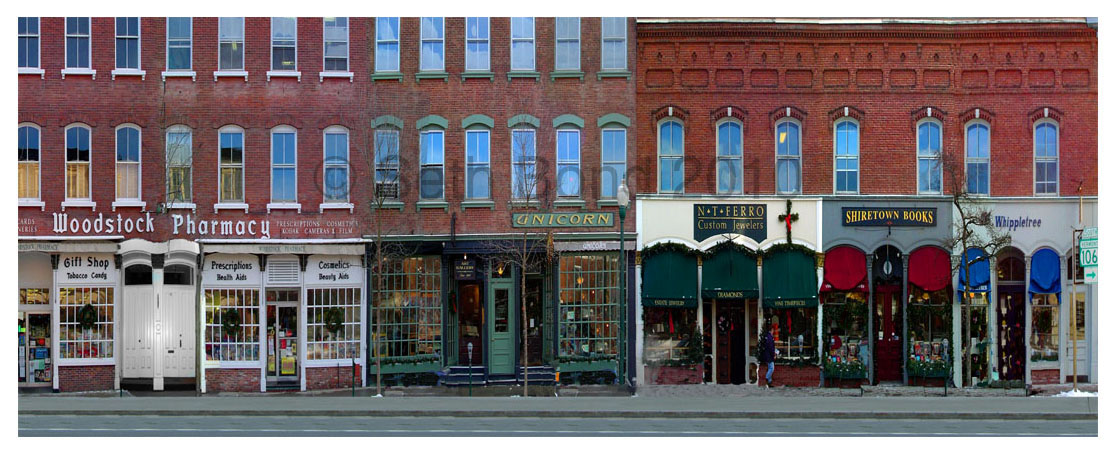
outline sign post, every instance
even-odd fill
[[[1078,235],[1077,242],[1079,253],[1078,261],[1082,266],[1084,274],[1084,283],[1095,283],[1097,276],[1097,245],[1098,241],[1097,228],[1093,227],[1073,232]],[[1072,370],[1074,386],[1074,391],[1078,390],[1077,353],[1077,313],[1076,309],[1077,299],[1077,287],[1076,270],[1074,270],[1073,281],[1073,295],[1071,299],[1071,337],[1072,359],[1073,363]]]

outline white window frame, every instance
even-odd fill
[[[396,73],[401,72],[400,60],[401,48],[401,21],[399,17],[377,17],[376,20],[375,40],[374,73]],[[394,43],[396,46],[396,54],[394,69],[383,69],[379,68],[380,58],[379,48],[382,43],[387,44]],[[394,28],[395,34],[394,39],[390,40],[379,38],[380,29],[379,28],[379,22],[381,19],[392,20],[394,19],[396,27]]]
[[[96,204],[92,200],[92,183],[93,141],[92,128],[88,125],[84,123],[72,123],[64,128],[63,142],[64,142],[63,154],[65,165],[63,168],[63,177],[65,181],[65,187],[63,207],[70,206],[86,206],[90,203]],[[66,176],[66,168],[71,162],[66,154],[66,150],[68,147],[68,131],[75,128],[85,128],[89,133],[89,154],[88,161],[85,161],[88,167],[87,197],[81,198],[73,198],[69,197],[69,180]],[[78,202],[78,204],[69,204],[66,202]],[[82,161],[73,161],[77,163]]]
[[[442,201],[446,200],[446,193],[445,189],[446,183],[445,144],[445,130],[440,128],[433,127],[419,131],[420,138],[419,142],[420,146],[419,171],[419,201]],[[422,172],[425,167],[433,167],[436,166],[440,169],[442,176],[441,180],[442,186],[441,193],[441,197],[437,198],[424,198],[422,192]],[[442,139],[441,156],[441,162],[438,164],[422,164],[422,136],[427,134],[440,134]]]
[[[833,152],[832,156],[833,160],[833,194],[859,194],[860,183],[861,179],[860,175],[860,125],[858,121],[851,117],[843,117],[834,121],[832,138],[833,148]],[[855,158],[846,157],[842,157],[838,155],[837,144],[837,135],[839,132],[839,126],[847,122],[851,123],[856,129],[856,134],[857,146]],[[847,190],[839,190],[837,187],[837,176],[838,170],[837,163],[842,160],[853,160],[854,158],[856,162],[856,168],[850,171],[855,173],[857,180],[856,189],[851,191]],[[844,172],[850,172],[847,168]]]
[[[965,177],[964,186],[966,192],[973,196],[990,196],[991,192],[991,127],[989,122],[979,119],[974,119],[967,123],[964,128],[964,147],[963,151],[965,171],[964,172]],[[973,158],[969,156],[969,129],[977,125],[981,125],[987,128],[988,134],[989,149],[987,158]],[[969,180],[968,168],[970,163],[975,164],[985,164],[988,168],[988,191],[980,193],[968,193]]]
[[[420,32],[419,61],[420,65],[419,72],[441,72],[445,71],[446,50],[445,44],[446,30],[444,17],[420,17]],[[440,63],[439,67],[423,68],[422,55],[422,48],[427,42],[434,43],[439,42],[442,48]],[[437,39],[427,37],[423,35],[422,21],[428,19],[441,21],[441,37]]]
[[[931,117],[927,117],[916,123],[915,133],[916,163],[916,173],[921,171],[920,161],[925,160],[937,160],[938,178],[939,187],[937,191],[929,190],[924,192],[920,185],[921,174],[916,176],[916,192],[921,195],[940,195],[942,191],[943,168],[942,164],[943,152],[942,153],[944,139],[943,134],[944,128],[941,122],[935,118]],[[929,124],[938,127],[938,140],[937,147],[938,153],[935,155],[922,155],[919,140],[919,131],[922,126]]]
[[[218,17],[217,42],[217,65],[218,69],[215,74],[215,78],[222,75],[237,76],[244,76],[247,81],[247,76],[246,33],[246,21],[245,17]],[[242,56],[240,68],[225,68],[221,67],[221,44],[227,42],[240,43]],[[238,40],[224,40],[220,35],[220,25],[222,20],[238,20],[241,22],[241,34]]]
[[[1033,180],[1032,189],[1035,196],[1056,196],[1060,194],[1060,173],[1061,169],[1060,156],[1060,124],[1052,119],[1048,118],[1043,118],[1038,120],[1033,124],[1032,131],[1033,155]],[[1045,157],[1040,158],[1037,154],[1038,143],[1037,136],[1037,131],[1040,126],[1049,124],[1054,127],[1055,138],[1054,142],[1055,146],[1055,153],[1053,158]],[[1044,163],[1055,163],[1056,173],[1054,180],[1054,192],[1038,192],[1035,186],[1040,183],[1037,180],[1037,170],[1039,162]],[[1049,183],[1049,180],[1042,182]]]
[[[715,148],[714,153],[716,158],[715,177],[716,190],[717,194],[733,195],[739,195],[743,193],[743,143],[744,139],[743,128],[743,123],[734,117],[727,117],[722,119],[715,124]],[[739,128],[740,134],[740,156],[724,155],[720,153],[721,149],[720,145],[721,141],[721,127],[726,124],[731,124]],[[721,190],[721,182],[720,165],[721,161],[738,161],[739,165],[736,170],[738,170],[740,178],[740,191],[731,190],[726,192]]]
[[[465,20],[465,72],[491,72],[491,25],[489,17],[466,17]],[[483,68],[470,68],[469,49],[469,43],[478,43],[483,42],[487,49],[483,61]],[[479,38],[469,38],[469,20],[483,21],[486,26],[487,34],[483,39]]]
[[[326,37],[326,18],[322,17],[323,31],[323,44],[322,71],[319,75],[321,81],[327,77],[348,77],[352,81],[353,74],[350,69],[351,57],[351,36],[350,17],[345,17],[346,23],[345,32],[346,53],[344,58],[345,64],[345,70],[326,69],[326,50],[328,47],[328,43],[340,41],[329,41]]]
[[[117,21],[122,18],[129,19],[126,17],[114,17],[114,53],[119,54],[119,49],[116,45],[120,39],[135,39],[137,44],[136,67],[134,68],[116,66],[116,70],[124,70],[137,71],[142,70],[142,17],[136,17],[137,21],[137,31],[135,35],[122,35]],[[119,56],[114,54],[114,63],[118,60]]]
[[[556,172],[555,185],[555,195],[560,199],[579,199],[582,195],[582,153],[583,153],[581,141],[582,135],[580,129],[569,127],[565,127],[555,130],[555,168]],[[578,179],[578,187],[576,193],[571,195],[561,195],[561,181],[560,168],[564,165],[571,165],[575,162],[568,160],[563,162],[559,156],[559,137],[564,133],[569,133],[573,132],[577,137],[576,141],[578,157],[576,163]]]
[[[554,67],[556,71],[580,71],[581,55],[581,38],[580,17],[555,17],[555,40]],[[559,67],[559,56],[560,42],[569,42],[574,40],[577,44],[576,57],[574,60],[577,64],[573,67]],[[559,21],[564,19],[571,19],[577,21],[577,31],[574,39],[566,38],[558,38],[558,25]]]
[[[65,33],[64,36],[65,43],[64,44],[63,67],[61,72],[63,80],[68,75],[90,75],[94,80],[96,76],[96,71],[92,67],[92,52],[91,48],[92,38],[92,17],[84,17],[88,21],[89,29],[88,34],[73,34]],[[73,67],[69,66],[68,57],[70,49],[69,42],[70,37],[80,38],[84,37],[86,40],[87,53],[89,59],[88,66],[82,67]],[[64,32],[69,28],[67,23],[71,18],[67,16],[64,20]],[[80,17],[75,17],[72,19],[83,19]]]
[[[803,172],[802,159],[804,153],[802,147],[803,136],[802,123],[792,117],[786,117],[776,122],[774,128],[775,156],[776,160],[775,171],[775,189],[777,194],[801,194],[803,191],[803,183],[802,174]],[[796,126],[797,130],[798,144],[798,154],[793,157],[780,157],[778,150],[779,144],[778,139],[779,127],[786,123],[790,123]],[[778,163],[780,159],[785,160],[794,160],[798,161],[798,173],[796,183],[796,190],[792,191],[780,191],[779,186]]]
[[[19,74],[37,74],[44,77],[44,70],[42,69],[42,56],[41,49],[42,45],[41,30],[41,21],[40,17],[23,17],[29,20],[33,19],[36,24],[36,28],[37,32],[33,34],[29,33],[18,33],[18,29],[17,32],[18,38],[34,38],[37,44],[36,49],[36,60],[39,64],[35,66],[19,66]],[[18,50],[17,52],[17,66],[18,64]]]
[[[601,130],[601,168],[602,176],[600,181],[604,182],[603,174],[606,165],[622,164],[624,170],[624,174],[622,178],[618,178],[618,181],[626,181],[627,173],[627,165],[626,161],[627,153],[627,129],[618,127],[606,127]],[[618,131],[623,133],[624,140],[622,156],[625,158],[621,161],[607,161],[605,158],[605,153],[604,138],[607,132]],[[609,200],[616,200],[616,196],[615,192],[618,188],[612,188],[613,193],[614,193],[612,197],[602,197],[602,199]]]
[[[628,58],[627,53],[627,17],[620,18],[624,23],[624,35],[618,39],[624,44],[624,57],[623,59],[624,65],[618,68],[608,67],[605,64],[605,50],[604,42],[611,40],[616,40],[619,38],[605,36],[604,31],[604,21],[609,17],[602,17],[601,38],[601,69],[604,71],[622,71],[627,70],[627,62]]]
[[[119,140],[119,132],[123,129],[135,129],[138,134],[138,140],[137,161],[134,163],[136,167],[136,174],[137,196],[134,198],[121,198],[119,195],[120,188],[118,179],[114,182],[115,194],[115,200],[112,207],[115,212],[115,207],[124,206],[141,206],[142,200],[142,184],[143,180],[142,173],[142,145],[143,141],[142,136],[142,128],[135,124],[131,123],[124,123],[114,128],[114,173],[119,173],[118,169],[121,162],[119,160],[118,149],[120,145]],[[125,161],[128,165],[132,162]]]
[[[485,127],[477,127],[473,127],[464,131],[465,146],[464,148],[463,161],[465,165],[465,187],[464,196],[465,200],[493,200],[492,187],[492,149],[491,145],[492,131]],[[486,167],[488,170],[488,197],[469,197],[470,169],[473,167]],[[488,157],[487,161],[483,162],[470,163],[468,160],[469,146],[469,135],[483,133],[487,143]]]
[[[535,71],[537,67],[537,51],[535,43],[537,35],[537,31],[536,22],[534,17],[529,17],[531,20],[531,38],[514,38],[514,31],[511,30],[509,42],[509,67],[511,71]],[[531,44],[532,54],[531,65],[529,68],[521,67],[516,67],[516,63],[514,55],[514,46],[517,41],[529,41]],[[515,17],[509,18],[509,29],[513,29],[515,22]]]
[[[395,186],[394,197],[383,197],[384,200],[396,200],[400,199],[401,174],[400,173],[400,147],[401,131],[397,129],[386,127],[374,130],[375,149],[373,175],[374,188],[373,201],[380,200],[380,195],[379,186],[391,184]],[[381,166],[382,161],[380,160],[381,146],[386,139],[380,139],[381,134],[394,136],[395,152],[395,159],[393,164]],[[379,173],[381,170],[386,171],[395,171],[395,177],[394,181],[388,182],[382,182],[379,178]]]
[[[349,129],[343,126],[337,125],[332,125],[323,130],[322,154],[323,158],[322,173],[322,180],[323,184],[321,210],[330,209],[347,209],[351,212],[353,208],[352,199],[352,170],[349,161],[351,142],[351,137]],[[345,196],[344,200],[331,200],[327,199],[328,190],[326,186],[327,182],[326,177],[329,168],[345,168],[346,180]],[[329,163],[326,158],[327,154],[327,135],[340,134],[345,136],[344,163],[343,165]]]
[[[665,117],[656,124],[655,134],[656,140],[656,162],[658,169],[656,176],[657,181],[656,192],[662,194],[685,194],[685,149],[686,145],[685,138],[685,123],[680,119],[676,117]],[[662,165],[664,156],[668,156],[672,158],[678,157],[682,159],[682,191],[672,191],[664,190],[662,184]],[[662,128],[670,122],[674,122],[678,124],[682,132],[682,151],[680,155],[662,155]]]
[[[182,208],[193,209],[196,207],[193,201],[193,191],[194,187],[193,180],[193,166],[192,166],[194,150],[193,149],[193,133],[192,129],[185,125],[177,124],[167,128],[164,135],[165,140],[164,145],[164,160],[167,164],[169,173],[170,164],[169,153],[171,144],[169,138],[169,134],[188,134],[190,138],[190,165],[188,166],[190,175],[190,192],[189,197],[183,197],[181,201],[173,202],[169,201],[169,190],[167,191],[168,197],[168,202],[167,209]],[[169,184],[169,178],[167,178],[167,184]],[[177,168],[183,166],[173,166]]]
[[[245,129],[236,125],[227,125],[222,127],[218,130],[217,151],[216,155],[217,165],[217,194],[218,202],[214,207],[215,212],[221,209],[243,209],[246,214],[249,206],[246,202],[247,197],[247,193],[245,185],[246,177],[246,135]],[[221,147],[220,138],[221,134],[240,134],[242,139],[242,149],[241,160],[238,166],[235,165],[225,165],[221,163]],[[224,168],[232,168],[239,167],[241,170],[240,174],[241,200],[223,200],[221,192],[221,170]]]
[[[37,176],[36,174],[37,187],[36,191],[37,197],[33,198],[19,198],[19,202],[20,206],[36,206],[45,209],[45,205],[42,201],[42,182],[41,178],[42,170],[42,128],[36,124],[28,122],[23,122],[18,124],[17,129],[17,140],[18,138],[18,129],[28,127],[37,131],[37,139],[36,148],[38,151],[38,159],[33,161],[27,160],[18,161],[18,164],[33,163],[37,165]]]
[[[196,80],[196,73],[193,69],[193,17],[167,17],[165,20],[165,29],[167,32],[165,35],[165,59],[164,69],[162,76],[164,80],[168,77],[191,77],[192,80]],[[169,69],[171,43],[172,39],[169,35],[170,23],[170,19],[182,18],[187,20],[189,24],[189,30],[188,39],[189,43],[187,47],[190,55],[188,68]],[[173,39],[173,41],[182,41],[182,39]]]
[[[514,148],[516,145],[515,133],[519,132],[529,132],[531,135],[531,146],[534,151],[532,160],[528,161],[523,161],[524,166],[529,163],[535,174],[537,180],[538,164],[537,130],[532,128],[514,128],[510,136],[511,166],[512,177],[509,179],[511,184],[511,198],[514,200],[528,200],[537,197],[537,183],[531,187],[531,194],[519,194],[515,179],[516,165]],[[522,176],[526,178],[527,174]]]
[[[268,212],[278,209],[294,209],[300,212],[301,206],[298,200],[298,133],[296,128],[288,125],[278,125],[269,131],[270,144],[269,151],[269,183],[270,202],[266,207]],[[275,196],[274,187],[274,171],[276,167],[293,169],[295,174],[294,183],[294,200],[289,200],[277,201]],[[275,134],[292,134],[294,137],[294,162],[290,164],[275,164]]]
[[[298,17],[269,17],[269,67],[270,69],[268,77],[273,77],[279,75],[293,74],[299,72],[298,57]],[[294,64],[294,68],[290,69],[279,69],[274,67],[274,53],[276,47],[275,24],[275,19],[294,19],[294,42],[293,46],[280,46],[283,47],[293,47],[295,51]]]

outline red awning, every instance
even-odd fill
[[[937,291],[948,287],[951,282],[951,268],[950,257],[947,252],[939,248],[931,246],[925,246],[914,251],[909,258],[909,271],[908,282],[925,291]]]
[[[856,247],[846,246],[839,246],[828,251],[825,255],[823,282],[820,291],[867,291],[866,255]]]

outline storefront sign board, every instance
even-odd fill
[[[109,254],[64,254],[59,257],[58,268],[58,276],[57,280],[59,284],[83,284],[88,285],[111,284],[116,281],[117,272],[113,255]]]
[[[694,214],[693,236],[696,241],[700,242],[710,237],[721,234],[732,233],[744,235],[758,242],[764,241],[767,237],[767,204],[695,204],[693,208]]]
[[[922,208],[908,207],[842,207],[842,225],[849,227],[931,227],[937,225],[937,208],[933,207]]]
[[[204,285],[213,287],[230,286],[239,287],[258,286],[261,280],[259,264],[256,256],[245,254],[214,254],[207,257],[203,264],[202,277]]]
[[[305,285],[360,285],[363,272],[360,256],[313,255],[308,258],[304,279]]]
[[[456,280],[476,280],[476,262],[473,260],[458,260],[454,262],[454,275]]]
[[[614,213],[604,212],[540,212],[538,213],[515,213],[511,214],[513,228],[566,228],[589,227],[614,227]]]

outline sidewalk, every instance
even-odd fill
[[[882,398],[860,397],[600,397],[589,399],[577,399],[546,397],[337,397],[300,395],[247,397],[100,397],[45,395],[19,396],[19,415],[137,415],[348,416],[371,417],[398,416],[631,418],[840,418],[893,419],[1041,419],[1077,420],[1097,418],[1097,398],[1011,397],[894,397]]]

